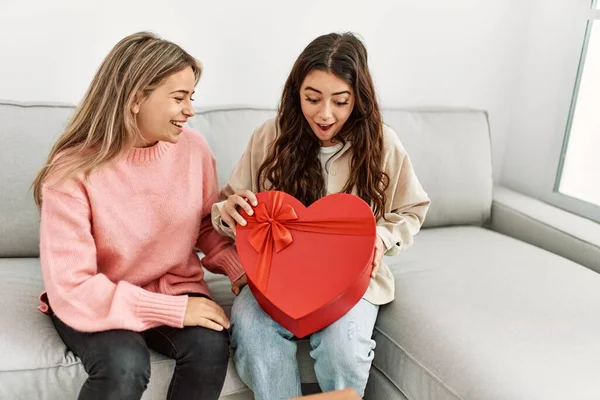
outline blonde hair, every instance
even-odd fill
[[[34,199],[38,207],[42,207],[41,188],[46,179],[52,174],[60,170],[60,179],[65,179],[83,171],[86,178],[98,166],[112,160],[132,145],[139,134],[134,115],[131,110],[134,102],[146,97],[169,76],[188,67],[192,67],[197,83],[201,75],[202,67],[198,61],[179,46],[148,32],[139,32],[126,37],[116,44],[103,61],[95,75],[84,97],[64,131],[52,148],[44,165],[38,173],[32,185]]]

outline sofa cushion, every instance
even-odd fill
[[[453,227],[421,231],[410,252],[387,260],[396,278],[396,301],[381,308],[375,332],[377,344],[374,366],[410,399],[484,399],[489,400],[526,399],[530,400],[573,399],[600,399],[600,381],[597,374],[600,369],[600,275],[561,257],[503,235],[475,227]]]
[[[73,107],[57,105],[31,105],[20,103],[0,102],[0,257],[37,256],[39,239],[39,213],[34,203],[30,187],[36,174],[43,164],[53,143],[66,125],[73,111]]]
[[[254,130],[259,127],[262,123],[276,115],[275,110],[259,108],[239,107],[224,107],[222,108],[211,108],[198,110],[195,115],[189,122],[190,127],[200,132],[205,136],[216,159],[218,177],[221,188],[227,183],[231,172],[240,159],[246,148],[250,137]]]
[[[442,109],[384,109],[382,113],[384,122],[390,126],[397,132],[413,163],[416,174],[432,201],[423,227],[430,227],[461,225],[482,225],[490,218],[493,186],[491,147],[488,116],[486,112],[477,110],[444,108]]]

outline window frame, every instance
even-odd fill
[[[562,123],[558,123],[560,130],[560,140],[556,140],[552,154],[554,161],[549,169],[544,187],[546,187],[545,193],[542,197],[544,201],[570,212],[600,223],[600,206],[560,192],[559,189],[573,121],[586,57],[594,22],[600,23],[600,12],[598,0],[591,0],[587,9],[581,12],[579,20],[581,24],[585,26],[585,31],[582,44],[580,38],[578,43],[573,45],[579,49],[579,57],[575,76],[566,84],[565,93],[569,93],[561,108],[566,111],[562,118]]]

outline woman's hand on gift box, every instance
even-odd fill
[[[200,326],[217,331],[221,331],[229,328],[230,324],[223,310],[216,302],[204,297],[189,297],[188,300],[183,323],[184,326]]]
[[[384,245],[382,239],[379,237],[377,237],[374,254],[373,263],[373,267],[371,275],[372,278],[375,278],[382,260],[384,252]]]
[[[253,211],[252,206],[256,206],[258,203],[255,194],[249,190],[241,190],[228,197],[222,208],[220,210],[220,215],[223,222],[235,232],[235,225],[238,224],[245,226],[247,222],[238,212],[238,208],[242,209],[249,215],[253,215]]]
[[[240,292],[243,287],[247,284],[247,276],[248,275],[244,274],[234,282],[232,284],[232,292],[237,296]]]

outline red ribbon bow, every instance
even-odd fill
[[[284,192],[271,191],[272,199],[271,210],[267,209],[263,202],[254,208],[254,215],[245,217],[248,223],[246,226],[238,226],[238,229],[246,229],[251,231],[248,236],[249,243],[259,254],[255,265],[257,273],[254,283],[258,289],[265,293],[271,268],[271,262],[274,248],[277,253],[288,247],[294,241],[290,230],[297,230],[307,232],[336,234],[341,235],[374,235],[375,229],[374,218],[320,219],[299,221],[295,210],[290,204],[283,204]]]

